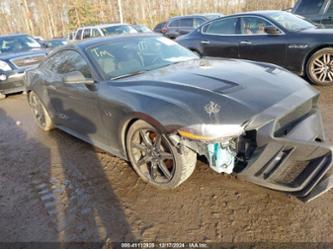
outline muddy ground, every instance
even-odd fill
[[[60,131],[45,133],[38,129],[34,123],[24,95],[14,95],[0,102],[0,241],[106,241],[131,241],[135,240],[154,241],[248,242],[261,241],[286,242],[333,242],[333,191],[308,204],[301,203],[280,193],[275,192],[238,180],[234,177],[214,173],[203,163],[199,163],[192,177],[176,190],[167,192],[159,191],[147,185],[140,180],[126,162],[103,152],[97,151],[91,146]],[[319,88],[322,94],[321,104],[328,141],[333,143],[333,87]]]

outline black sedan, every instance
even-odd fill
[[[15,34],[9,35],[0,36],[0,99],[4,99],[7,94],[25,91],[23,80],[24,74],[27,69],[35,68],[42,61],[46,58],[46,51],[42,49],[40,44],[30,36],[23,34]]]
[[[219,173],[234,174],[257,184],[294,195],[305,201],[312,200],[332,187],[332,149],[323,143],[324,137],[318,104],[319,93],[300,78],[279,67],[269,64],[231,59],[200,59],[190,51],[168,39],[154,34],[135,35],[87,40],[78,44],[68,45],[53,53],[39,68],[29,72],[26,77],[27,88],[29,92],[28,99],[37,123],[43,130],[48,131],[56,127],[83,140],[131,162],[134,169],[143,180],[159,188],[166,189],[174,188],[189,178],[195,168],[198,155],[206,156],[211,168]]]
[[[234,15],[214,20],[204,25],[187,35],[178,38],[177,42],[203,56],[238,58],[267,62],[279,65],[299,75],[308,77],[312,83],[320,85],[333,85],[333,30],[323,29],[319,29],[313,24],[293,14],[281,11],[261,11]]]

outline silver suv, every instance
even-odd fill
[[[107,36],[120,34],[133,33],[138,33],[134,28],[127,24],[115,23],[117,24],[108,24],[92,26],[88,26],[79,28],[76,32],[74,38],[76,40],[80,40],[97,37]]]

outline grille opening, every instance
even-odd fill
[[[294,148],[283,148],[272,158],[255,174],[258,178],[260,176],[266,179],[270,177],[278,171],[280,166],[284,163],[288,156],[292,153],[293,149]]]
[[[234,171],[237,173],[241,172],[248,165],[248,161],[252,158],[257,149],[257,143],[256,139],[257,133],[254,129],[254,131],[247,131],[245,135],[239,137],[237,145],[237,154],[235,162],[235,166]]]
[[[274,181],[284,185],[288,185],[293,186],[296,180],[305,170],[308,166],[309,162],[307,161],[294,161],[290,162],[286,162],[285,169],[281,172],[279,174],[275,175],[273,179]]]
[[[46,59],[46,56],[44,55],[38,55],[40,56],[27,57],[14,59],[11,61],[15,66],[19,68],[23,67],[27,67],[39,64]]]

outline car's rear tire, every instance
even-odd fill
[[[37,94],[32,91],[33,92],[30,92],[28,97],[29,103],[30,106],[34,115],[34,118],[38,126],[44,131],[49,131],[53,129],[54,127],[52,120],[50,117],[50,116],[43,104],[40,100]]]
[[[333,85],[333,48],[323,48],[312,55],[308,61],[306,67],[306,72],[307,76],[312,83],[317,85],[328,86]]]
[[[0,92],[0,100],[2,100],[6,98],[6,95],[5,94],[1,94]]]
[[[160,189],[170,189],[175,188],[189,178],[195,169],[197,158],[196,153],[187,148],[183,148],[181,152],[175,147],[171,143],[165,134],[161,134],[151,125],[144,121],[140,120],[132,124],[128,131],[126,138],[126,146],[129,159],[135,171],[142,179],[144,181]]]

